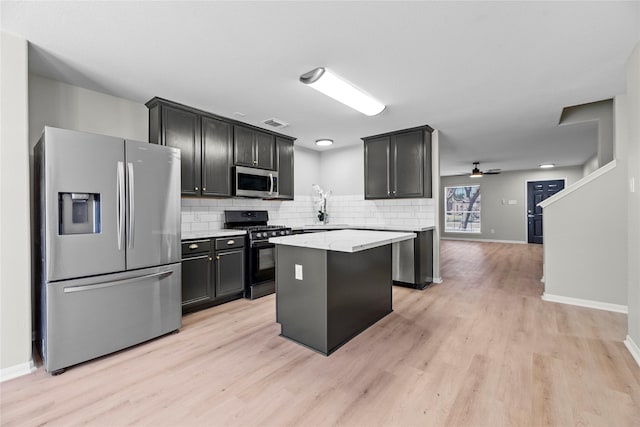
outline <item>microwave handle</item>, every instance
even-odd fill
[[[273,174],[271,173],[269,173],[270,183],[270,189],[269,194],[273,194],[274,190],[274,181]]]

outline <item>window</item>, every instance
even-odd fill
[[[480,185],[472,185],[470,186],[463,186],[445,187],[445,232],[481,233],[481,204]]]

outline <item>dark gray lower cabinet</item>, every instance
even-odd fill
[[[184,241],[182,244],[182,302],[183,312],[188,311],[207,304],[211,299],[211,277],[212,266],[211,247],[209,239]]]
[[[244,243],[244,236],[234,236],[229,238],[186,240],[182,242],[182,312],[186,313],[199,310],[243,297],[244,293],[245,262]]]
[[[232,250],[216,252],[216,296],[219,297],[235,294],[244,290],[244,248]],[[243,274],[238,274],[239,270]]]

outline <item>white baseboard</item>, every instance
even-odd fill
[[[455,237],[450,237],[446,236],[448,237],[441,237],[441,240],[447,240],[466,241],[481,242],[498,243],[521,244],[527,244],[527,241],[507,240],[484,239],[475,238]]]
[[[30,361],[24,363],[1,369],[0,370],[0,382],[2,382],[25,375],[35,372],[36,368],[32,358]]]
[[[578,306],[627,314],[629,308],[625,305],[621,305],[601,302],[597,301],[574,298],[555,295],[549,294],[545,292],[541,297],[541,299],[546,301],[565,304]]]
[[[442,277],[434,277],[432,280],[433,283],[438,283],[438,284],[443,282],[443,281]]]
[[[629,335],[628,334],[624,342],[624,343],[627,348],[638,365],[640,366],[640,347],[633,341]]]

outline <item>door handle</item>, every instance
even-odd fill
[[[103,282],[94,284],[65,287],[63,290],[64,293],[78,292],[90,290],[111,287],[126,284],[143,280],[156,277],[166,277],[172,275],[174,271],[164,271],[135,277],[126,279],[118,280],[110,282]]]
[[[117,191],[116,198],[117,196],[116,208],[117,212],[116,219],[116,226],[118,246],[118,250],[122,250],[122,244],[124,227],[125,215],[125,206],[124,208],[125,194],[124,163],[120,161],[117,164]]]
[[[128,162],[127,167],[128,165],[129,185],[129,197],[128,201],[129,211],[129,219],[128,242],[128,248],[132,248],[134,244],[135,218],[134,187],[134,174],[133,163]]]
[[[527,217],[530,218],[534,218],[534,215],[532,214],[528,214]]]

